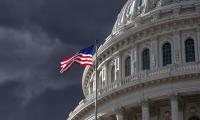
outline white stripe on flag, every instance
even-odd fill
[[[83,64],[93,64],[92,60],[91,62],[87,61],[85,62],[77,60],[74,60],[78,63]]]
[[[68,67],[63,67],[60,72],[61,73],[65,72],[67,69],[68,71],[68,69],[74,62],[75,61],[71,61],[67,66]],[[66,65],[66,64],[65,63],[65,65]]]
[[[91,57],[93,56],[90,54],[86,54],[78,53],[81,55],[85,57],[88,57],[86,56]]]
[[[62,61],[61,64],[66,64],[66,63],[71,61],[72,60],[76,59],[78,56],[78,54],[75,55],[69,59],[65,61]]]
[[[78,58],[82,60],[91,60],[92,61],[94,59],[90,58],[84,58],[79,56],[76,58]]]

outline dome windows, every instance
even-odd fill
[[[100,83],[99,84],[99,88],[104,88],[110,85],[114,86],[117,81],[120,80],[125,80],[133,77],[139,73],[144,74],[154,72],[154,70],[164,69],[163,70],[163,71],[167,71],[168,69],[172,67],[173,69],[172,63],[181,65],[190,62],[194,62],[198,60],[198,44],[195,44],[196,41],[195,37],[189,36],[189,35],[182,38],[181,37],[179,42],[173,40],[174,37],[170,35],[170,36],[166,35],[168,36],[161,37],[154,39],[146,41],[139,43],[133,43],[137,45],[132,46],[128,46],[128,43],[126,49],[119,50],[122,48],[118,48],[119,52],[120,53],[115,53],[107,59],[105,59],[105,63],[100,67],[99,76]],[[90,85],[90,90],[89,94],[95,90],[95,86],[94,77],[92,77],[89,85],[88,86]],[[175,47],[178,46],[180,47]]]
[[[165,66],[169,64],[172,64],[171,49],[171,44],[167,42],[168,43],[165,43],[162,47],[162,56],[163,62],[163,66]]]
[[[191,62],[195,61],[195,51],[194,40],[190,38],[186,40],[185,43],[185,58],[186,62]]]
[[[114,82],[115,78],[115,66],[112,66],[111,71],[111,83]]]
[[[150,50],[149,49],[145,49],[144,51],[143,49],[142,56],[142,70],[149,70],[150,68]]]
[[[125,77],[131,75],[131,59],[129,55],[125,60]]]

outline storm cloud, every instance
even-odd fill
[[[0,119],[5,120],[46,120],[65,119],[69,113],[78,103],[83,97],[81,82],[82,73],[84,68],[75,65],[66,73],[62,75],[59,72],[59,61],[68,56],[72,55],[80,49],[92,45],[94,40],[98,40],[102,43],[110,33],[113,25],[119,12],[126,0],[122,0],[118,1],[114,0],[52,0],[1,0],[0,3],[0,99]]]

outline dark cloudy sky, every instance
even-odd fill
[[[81,85],[81,80],[83,68],[75,65],[66,73],[62,75],[59,74],[59,61],[62,59],[71,55],[80,49],[91,45],[95,39],[100,40],[101,44],[109,34],[119,12],[123,5],[128,0],[0,0],[0,120],[65,120],[69,113],[79,102],[83,97]]]

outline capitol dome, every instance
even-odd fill
[[[82,87],[85,98],[79,104],[69,115],[68,120],[94,120],[94,112],[96,83],[98,96],[97,102],[98,108],[98,120],[200,120],[200,0],[127,0],[127,1],[118,16],[111,33],[105,40],[105,41],[98,49],[97,59],[94,57],[97,62],[97,72],[95,72],[95,66],[89,66],[85,68],[82,79]],[[97,83],[94,81],[97,76]]]
[[[139,15],[141,15],[141,13],[144,8],[144,0],[128,0],[126,3],[118,16],[118,19],[117,19],[112,31],[114,33],[115,33],[122,28],[129,24],[133,22],[135,18]]]

